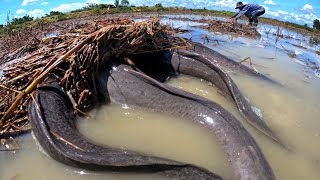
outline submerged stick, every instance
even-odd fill
[[[250,65],[254,71],[258,74],[260,74],[258,70],[254,67],[250,57],[248,57],[244,59],[239,62],[239,64],[240,64],[248,60]]]

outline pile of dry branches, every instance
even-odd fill
[[[208,25],[200,26],[202,28],[209,30],[209,31],[226,33],[230,33],[238,35],[245,36],[255,37],[260,36],[259,32],[255,28],[251,26],[238,23],[231,23],[222,21],[214,20],[206,20],[206,23],[208,23]],[[200,22],[202,22],[201,20]]]
[[[242,36],[246,36],[255,37],[260,36],[259,32],[255,29],[257,28],[248,25],[237,23],[232,23],[218,20],[204,19],[200,19],[180,18],[169,18],[173,20],[188,21],[201,23],[205,23],[208,25],[201,25],[197,27],[201,27],[200,28],[215,32],[219,32],[224,33],[238,35]]]
[[[0,64],[3,64],[17,58],[23,57],[31,53],[38,48],[39,41],[46,37],[51,36],[57,33],[65,35],[72,33],[81,33],[82,35],[89,34],[97,30],[102,27],[113,24],[128,24],[133,22],[129,19],[119,18],[112,18],[114,19],[102,20],[83,20],[75,22],[70,20],[71,21],[64,22],[50,23],[38,22],[32,23],[32,26],[23,28],[24,29],[10,31],[7,35],[2,35],[0,38]]]
[[[12,63],[3,70],[3,75],[0,82],[0,113],[0,136],[13,135],[30,130],[27,114],[27,106],[30,99],[30,93],[38,87],[50,74],[56,77],[60,80],[60,85],[64,88],[73,104],[76,113],[85,114],[86,111],[94,106],[98,101],[97,82],[98,70],[101,65],[112,59],[120,57],[126,58],[131,55],[165,50],[167,49],[191,46],[183,39],[174,35],[174,30],[168,26],[160,24],[159,19],[152,19],[137,23],[131,20],[125,19],[99,21],[93,28],[82,27],[77,30],[73,30],[57,36],[44,38],[40,41],[28,55],[13,60]]]

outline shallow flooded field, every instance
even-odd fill
[[[184,17],[196,19],[209,18],[215,18],[206,16],[165,16],[162,21],[180,28],[192,30],[190,33],[182,34],[185,38],[190,38],[194,41],[203,43],[207,46],[237,61],[250,57],[254,67],[258,71],[279,82],[279,84],[274,84],[246,75],[226,69],[232,77],[242,92],[263,116],[268,125],[290,146],[293,152],[289,152],[263,136],[249,125],[241,116],[233,103],[222,97],[216,89],[206,81],[183,75],[169,80],[167,84],[198,94],[214,101],[221,105],[238,118],[254,137],[268,160],[278,179],[319,179],[320,157],[320,98],[319,93],[320,85],[319,70],[311,65],[320,66],[320,56],[315,52],[320,50],[320,46],[308,43],[310,37],[290,30],[260,23],[258,30],[261,35],[261,39],[253,39],[205,31],[196,27],[199,23],[184,21],[172,20],[171,17]],[[193,124],[187,120],[123,105],[111,104],[91,112],[92,119],[79,119],[79,129],[87,137],[99,143],[121,148],[130,149],[199,165],[207,168],[227,179],[233,179],[232,170],[222,149],[214,137],[204,129]],[[0,179],[16,180],[29,179],[129,179],[165,179],[162,177],[143,175],[91,172],[66,166],[55,161],[43,153],[30,134],[17,139],[22,149],[14,152],[0,152]],[[279,39],[273,33],[280,32],[288,37]],[[248,61],[243,63],[249,65]]]

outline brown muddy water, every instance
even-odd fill
[[[320,97],[319,93],[320,85],[320,79],[313,75],[311,71],[306,71],[297,58],[290,58],[285,51],[277,50],[277,46],[270,46],[271,42],[258,40],[254,40],[239,38],[231,42],[210,47],[236,60],[251,56],[255,67],[260,72],[279,82],[282,86],[272,84],[256,78],[230,71],[229,73],[244,94],[256,108],[257,112],[261,114],[270,127],[292,148],[294,152],[288,152],[259,133],[245,122],[233,103],[223,98],[213,86],[203,80],[183,75],[169,80],[167,84],[180,88],[205,97],[219,103],[238,118],[256,140],[272,167],[278,179],[302,179],[315,180],[320,178],[320,104]],[[80,119],[78,124],[81,132],[87,137],[98,143],[105,144],[116,147],[129,149],[176,160],[195,164],[205,167],[211,170],[227,179],[233,179],[232,170],[222,149],[214,137],[204,129],[186,120],[137,108],[124,105],[111,104],[91,112],[92,119]],[[48,157],[39,147],[31,135],[28,135],[17,139],[23,149],[13,152],[0,152],[0,179],[9,180],[28,180],[39,179],[43,180],[64,179],[68,180],[79,179],[163,179],[163,177],[144,175],[92,172],[63,165]],[[200,33],[198,40],[194,34],[194,40],[201,42]]]

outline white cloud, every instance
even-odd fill
[[[234,9],[236,5],[236,3],[240,0],[143,0],[145,1],[139,0],[129,0],[130,4],[139,6],[140,5],[154,5],[158,3],[162,3],[163,6],[173,6],[191,8],[197,8],[204,9],[202,8],[213,9],[224,9],[229,8]],[[109,3],[113,4],[113,1],[108,0]],[[241,1],[245,4],[247,3],[245,1]]]
[[[16,14],[22,14],[26,13],[26,10],[24,9],[18,9],[16,12]]]
[[[284,15],[290,14],[288,12],[280,10],[278,10],[278,13]]]
[[[47,5],[49,3],[47,2],[42,2],[41,5]]]
[[[305,4],[302,9],[303,10],[313,10],[313,7],[309,4]]]
[[[23,0],[22,5],[22,6],[26,6],[34,3],[39,1],[41,0]]]
[[[14,15],[13,18],[22,18],[24,16]]]
[[[210,5],[224,7],[235,8],[236,6],[236,2],[237,4],[238,0],[217,0],[217,1],[210,3]]]
[[[99,4],[104,3],[100,0],[87,0],[86,2],[82,3],[75,3],[65,4],[61,4],[57,7],[51,9],[50,11],[53,11],[66,12],[74,10],[79,9],[89,4]],[[114,2],[110,3],[113,4],[113,3]]]
[[[108,2],[103,2],[100,0],[88,0],[83,3],[77,3],[63,4],[59,5],[59,6],[52,9],[49,11],[69,12],[68,11],[79,9],[89,4],[95,4],[106,3]],[[111,4],[113,4],[113,1],[107,1]]]
[[[50,10],[52,11],[67,12],[72,10],[79,9],[86,5],[85,3],[72,3],[68,4],[62,4],[57,7],[56,7]]]
[[[285,11],[279,10],[275,12],[271,11],[267,11],[266,14],[277,17],[285,15],[288,15],[289,13]]]
[[[312,24],[315,19],[320,19],[320,17],[319,17],[316,15],[312,13],[308,14],[304,14],[303,16],[305,24],[306,23]]]
[[[313,6],[312,6],[309,4],[305,4],[301,9],[301,11],[305,14],[309,14],[313,13]]]
[[[302,13],[291,13],[284,11],[280,10],[276,11],[272,11],[270,10],[265,12],[268,17],[279,19],[281,20],[293,22],[301,24],[307,24],[312,25],[314,19],[320,19],[320,17],[311,12],[311,13],[306,14]]]
[[[268,12],[270,9],[268,6],[264,6],[265,10]]]
[[[295,18],[296,21],[298,21],[302,20],[301,16],[297,14],[291,13],[289,14],[291,15],[287,18]]]
[[[101,0],[87,0],[86,3],[91,3],[98,4],[102,3]]]
[[[33,10],[28,12],[27,14],[35,18],[37,18],[42,16],[46,13],[41,9],[35,9]]]
[[[269,11],[268,10],[266,14],[277,17],[281,15],[277,12]]]
[[[289,14],[284,14],[282,17],[286,20],[292,21],[291,22],[295,20],[296,22],[310,24],[310,25],[312,24],[314,19],[319,19],[320,17],[319,17],[316,15],[312,13],[308,14],[301,14],[287,13]]]
[[[274,0],[265,0],[264,3],[264,4],[273,5],[278,5],[274,2],[272,1]]]

